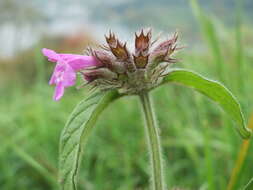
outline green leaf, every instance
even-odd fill
[[[77,177],[81,159],[82,151],[87,140],[91,132],[94,127],[96,121],[101,112],[112,102],[121,96],[115,91],[111,91],[107,93],[95,93],[78,104],[70,116],[62,132],[60,140],[59,175],[60,185],[62,190],[77,190]]]
[[[244,138],[250,138],[251,134],[251,130],[246,127],[241,108],[237,100],[236,99],[228,89],[221,84],[215,81],[211,80],[208,79],[194,72],[182,69],[172,69],[169,74],[164,78],[163,83],[173,82],[192,88],[197,91],[205,95],[221,106],[225,112],[229,114],[232,118],[238,125],[237,129],[240,135]]]

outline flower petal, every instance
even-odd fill
[[[67,64],[65,64],[63,74],[63,81],[62,81],[64,86],[66,87],[69,86],[73,86],[75,84],[76,78],[76,74],[74,70],[73,71],[72,67]]]
[[[60,63],[57,63],[54,69],[53,73],[49,82],[50,85],[57,84],[57,80],[59,77],[60,73],[62,73],[65,69],[65,65]]]
[[[48,60],[53,62],[57,62],[56,67],[55,65],[54,71],[49,82],[50,85],[54,84],[56,85],[55,90],[54,96],[54,100],[58,100],[63,96],[65,88],[74,85],[76,81],[76,72],[89,67],[94,66],[101,66],[102,63],[97,59],[93,56],[87,56],[72,54],[59,54],[54,51],[49,49],[44,48],[43,47],[42,52],[47,58],[48,56]],[[86,76],[87,81],[88,80],[92,80],[93,77],[90,77]]]
[[[77,56],[71,59],[67,60],[68,64],[76,71],[84,69],[91,66],[101,66],[101,64],[95,57],[91,56]]]
[[[81,56],[83,55],[73,54],[59,54],[61,58],[62,58],[66,61],[76,58],[80,57]]]
[[[55,83],[56,78],[54,73],[53,73],[50,79],[49,84],[50,85],[56,84]]]
[[[64,88],[65,88],[63,84],[61,83],[60,83],[56,85],[53,99],[56,101],[57,101],[63,96],[64,92]]]
[[[55,52],[55,51],[45,48],[43,48],[42,51],[43,55],[49,58],[47,59],[52,62],[56,62],[62,57],[58,56],[60,55]]]

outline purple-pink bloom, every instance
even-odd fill
[[[42,51],[43,55],[47,57],[49,61],[57,63],[55,67],[54,71],[49,82],[50,86],[51,85],[55,84],[56,86],[53,99],[57,101],[63,96],[65,87],[73,86],[75,84],[76,78],[76,72],[92,66],[99,66],[100,64],[96,58],[92,56],[87,56],[72,54],[59,54],[54,51],[49,49],[43,48]]]

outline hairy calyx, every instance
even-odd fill
[[[177,41],[178,35],[176,33],[169,39],[155,45],[155,42],[151,40],[151,30],[145,32],[142,29],[141,32],[135,34],[135,48],[134,52],[130,52],[126,43],[122,43],[111,31],[108,36],[105,36],[107,44],[98,49],[89,49],[90,55],[93,56],[102,63],[100,67],[85,71],[85,74],[92,77],[92,78],[89,82],[93,85],[103,90],[112,89],[118,89],[120,93],[133,94],[137,94],[142,91],[150,90],[159,84],[163,77],[167,74],[168,66],[178,61],[171,56],[177,49]],[[100,69],[104,67],[104,71]]]

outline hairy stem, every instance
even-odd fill
[[[162,155],[161,150],[160,143],[159,130],[157,125],[156,124],[154,113],[152,107],[150,98],[148,92],[144,92],[140,94],[140,98],[144,114],[145,121],[146,125],[146,132],[148,141],[150,156],[151,162],[152,180],[152,184],[153,190],[163,190],[165,189],[165,185],[163,177]]]

